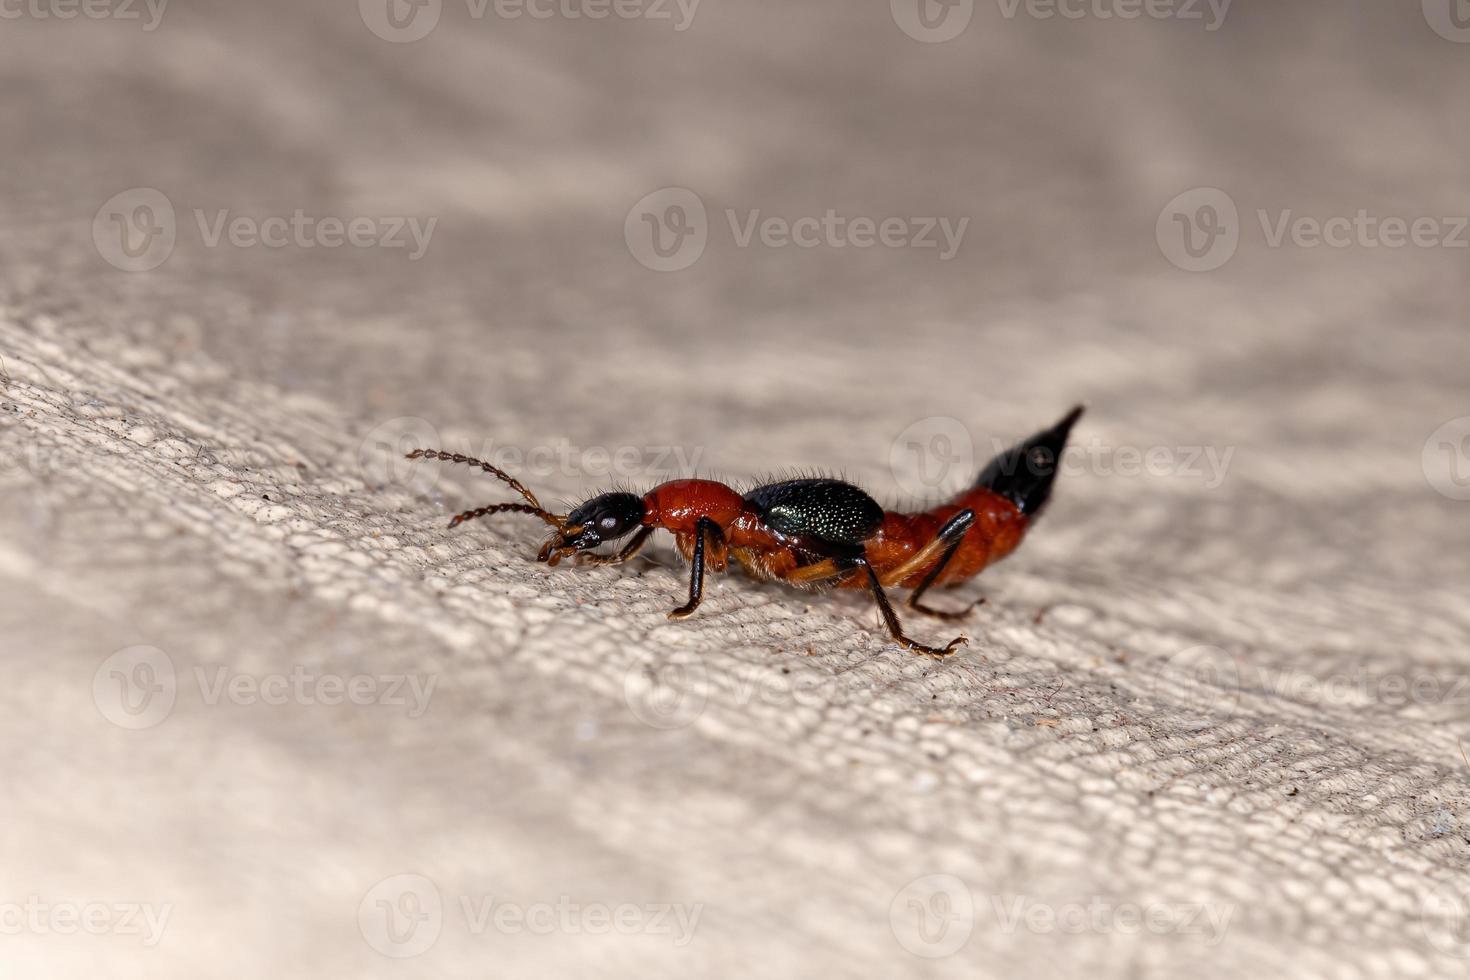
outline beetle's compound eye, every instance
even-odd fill
[[[604,516],[598,521],[599,528],[604,531],[613,531],[618,527],[619,523],[618,517],[610,516]]]

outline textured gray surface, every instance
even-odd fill
[[[1464,973],[1470,774],[1458,741],[1470,728],[1467,504],[1432,490],[1420,452],[1440,425],[1466,415],[1465,254],[1455,248],[1268,248],[1256,214],[1451,216],[1470,213],[1462,104],[1470,47],[1435,35],[1418,3],[1235,4],[1217,32],[1184,21],[1040,20],[980,4],[966,33],[942,45],[907,38],[882,4],[703,3],[686,32],[653,20],[474,20],[450,3],[434,33],[413,45],[380,41],[348,3],[179,4],[150,32],[127,20],[5,20],[2,31],[0,289],[4,735],[0,960],[12,976],[796,976],[1426,976]],[[1081,399],[1083,456],[1024,549],[961,594],[988,594],[963,655],[940,665],[890,648],[869,605],[721,578],[695,619],[669,624],[685,575],[667,549],[628,570],[548,570],[529,561],[538,532],[514,520],[445,532],[446,514],[504,494],[472,473],[391,465],[382,444],[430,432],[447,448],[628,447],[651,465],[665,446],[740,479],[790,465],[839,468],[891,501],[916,486],[903,432],[926,417],[962,419],[977,448],[1029,433]],[[945,216],[970,219],[962,250],[736,247],[724,209],[779,215]],[[316,215],[437,218],[429,250],[207,247],[192,214],[288,215],[298,207]],[[658,274],[634,262],[622,230],[635,201],[666,185],[694,189],[711,213],[709,247],[689,270]],[[1241,210],[1241,246],[1222,269],[1190,275],[1165,261],[1154,226],[1169,199],[1198,186],[1224,189]],[[177,246],[156,271],[128,274],[102,260],[91,227],[103,202],[139,186],[159,189],[176,211]],[[580,911],[543,934],[468,917],[489,897],[514,907],[673,904],[698,917],[685,945],[670,922],[596,936]],[[168,907],[160,942],[148,946],[109,910],[98,935],[64,935],[64,913],[10,914],[33,904]],[[393,959],[374,928],[408,874],[425,876],[444,905]],[[263,704],[250,685],[292,675],[369,684],[367,704],[322,704],[318,687]],[[584,453],[571,465],[529,465],[528,481],[556,500],[607,483]],[[910,882],[949,875],[950,931],[917,931]],[[140,662],[177,682],[172,708],[118,713]],[[1231,454],[1219,481],[1188,471],[1190,446]],[[1165,452],[1158,472],[1128,475],[1118,451]],[[382,677],[419,683],[427,710],[394,701]],[[1036,925],[1079,904],[1096,907],[1062,933]],[[1162,930],[1127,929],[1127,905],[1156,910]]]

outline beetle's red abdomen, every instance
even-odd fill
[[[929,511],[911,514],[888,511],[877,533],[865,542],[866,553],[874,568],[887,584],[913,588],[921,582],[932,563],[923,565],[904,577],[890,581],[885,573],[899,568],[912,556],[934,540],[940,528],[959,511],[970,508],[975,514],[975,521],[935,582],[941,585],[965,580],[1014,551],[1023,537],[1029,521],[1011,501],[983,487],[977,487],[965,492],[954,499]],[[857,587],[865,585],[859,578],[854,577],[842,584]]]

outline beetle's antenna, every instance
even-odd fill
[[[555,527],[562,527],[565,519],[529,505],[513,503],[508,503],[478,508],[460,513],[453,518],[448,526],[452,528],[464,522],[497,513],[504,512],[526,513],[535,515]]]
[[[558,529],[565,525],[566,516],[553,514],[544,509],[534,494],[516,479],[496,466],[482,460],[461,454],[429,449],[417,449],[405,455],[409,459],[432,459],[477,466],[504,482],[528,501],[529,506],[521,504],[505,504],[486,507],[464,512],[454,517],[449,526],[453,527],[463,522],[498,512],[512,512],[532,514]]]

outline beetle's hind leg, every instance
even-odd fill
[[[907,599],[906,606],[920,612],[947,621],[957,621],[966,618],[978,606],[986,601],[983,597],[976,600],[962,610],[954,611],[941,610],[922,604],[920,600],[926,591],[932,586],[959,548],[965,535],[974,524],[975,516],[973,510],[965,509],[957,513],[940,528],[933,544],[943,548],[940,558],[933,565]]]
[[[964,636],[955,637],[943,648],[930,647],[909,638],[903,632],[901,624],[883,589],[876,573],[865,558],[854,558],[852,563],[862,568],[866,575],[869,586],[893,640],[908,650],[935,658],[940,658],[952,655],[956,648],[968,642],[968,638]]]

